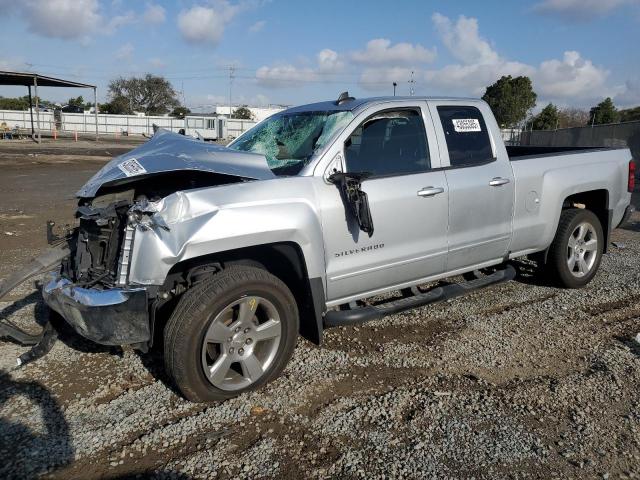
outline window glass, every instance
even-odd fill
[[[264,154],[271,170],[277,175],[296,175],[311,161],[312,157],[349,123],[353,118],[353,113],[349,111],[307,111],[309,112],[282,113],[274,115],[259,123],[228,146],[230,149]]]
[[[490,140],[486,125],[481,113],[477,108],[469,106],[438,106],[437,108],[446,139],[451,166],[467,166],[486,162],[493,159],[493,154]]]
[[[424,125],[419,111],[413,110],[392,111],[380,112],[369,118],[356,129],[345,143],[345,152],[347,171],[354,172],[368,172],[373,176],[378,176],[424,172],[430,168],[430,159]]]

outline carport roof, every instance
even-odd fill
[[[0,71],[0,85],[15,85],[30,86],[34,85],[34,78],[37,79],[37,86],[62,87],[95,88],[95,85],[86,84],[67,80],[44,76],[36,73],[26,72],[18,72]]]

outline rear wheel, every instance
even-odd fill
[[[185,397],[193,401],[210,401],[223,400],[257,388],[279,375],[292,355],[298,333],[298,314],[295,299],[287,287],[281,280],[260,268],[248,267],[230,267],[197,285],[183,296],[165,328],[165,364],[167,371]]]
[[[589,283],[595,275],[600,265],[604,244],[604,237],[601,224],[597,216],[589,210],[572,208],[562,211],[558,228],[547,257],[547,266],[552,280],[561,286],[568,288],[579,288]]]

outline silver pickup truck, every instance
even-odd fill
[[[635,168],[629,149],[505,147],[497,124],[487,104],[476,99],[402,97],[355,99],[342,93],[339,99],[290,109],[268,118],[224,148],[159,129],[147,143],[107,163],[78,193],[77,226],[61,239],[49,232],[54,247],[0,287],[0,296],[27,276],[56,267],[42,290],[46,303],[86,338],[106,345],[131,345],[145,352],[154,343],[163,345],[166,369],[184,395],[194,401],[222,400],[259,387],[279,374],[290,359],[299,334],[320,345],[324,327],[357,324],[512,279],[516,274],[510,260],[527,256],[536,260],[556,286],[574,288],[586,285],[595,275],[613,229],[629,218]],[[399,293],[373,305],[368,299],[394,290]],[[461,275],[465,281],[437,285],[437,280]]]

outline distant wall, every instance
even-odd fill
[[[162,128],[176,132],[185,127],[185,120],[164,116],[146,116],[124,115],[98,114],[98,134],[115,134],[125,131],[132,135],[152,134],[154,123]],[[54,118],[54,112],[40,112],[39,115],[41,131],[52,132],[54,127],[60,132],[96,133],[94,114],[68,113],[60,113],[57,122]],[[5,123],[10,129],[16,126],[30,131],[31,127],[30,111],[22,111],[0,110],[0,124]],[[235,119],[227,119],[227,136],[236,137],[256,124],[254,121]],[[37,116],[34,110],[33,115],[34,126],[37,130]]]

